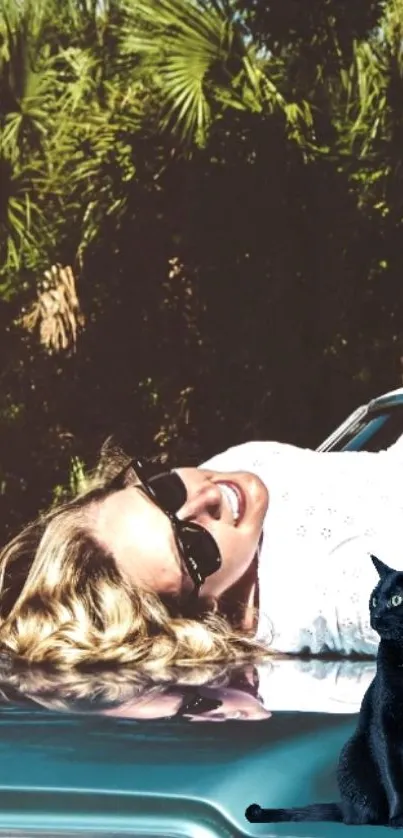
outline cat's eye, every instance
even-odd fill
[[[378,602],[377,597],[373,596],[375,597],[372,597],[372,606],[375,608],[376,607]]]
[[[396,594],[391,597],[391,602],[392,606],[399,606],[403,601],[403,596],[399,595],[400,594]]]

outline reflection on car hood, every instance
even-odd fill
[[[52,830],[82,829],[120,834],[129,829],[132,835],[165,835],[237,836],[250,834],[244,815],[245,807],[254,799],[290,802],[290,789],[294,802],[318,797],[318,777],[326,800],[337,797],[334,775],[338,752],[355,725],[355,718],[314,713],[276,713],[266,722],[230,723],[219,725],[189,725],[173,729],[168,725],[147,725],[107,718],[59,715],[43,710],[27,711],[10,708],[0,714],[0,829],[46,828]]]

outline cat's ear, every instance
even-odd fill
[[[390,572],[390,568],[374,555],[370,554],[370,556],[380,578],[381,579]]]

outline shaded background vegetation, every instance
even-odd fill
[[[356,405],[402,383],[403,257],[403,0],[271,0],[0,0],[0,541],[38,511],[76,487],[83,467],[93,466],[101,441],[114,430],[129,449],[163,461],[195,463],[225,447],[250,439],[273,438],[313,447]]]

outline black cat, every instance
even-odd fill
[[[362,700],[356,731],[342,748],[337,769],[337,778],[341,802],[309,805],[300,808],[264,809],[254,803],[246,809],[245,815],[249,822],[312,821],[328,821],[359,825],[365,824],[399,827],[403,826],[403,572],[392,570],[375,557],[371,557],[380,578],[370,597],[370,620],[372,628],[380,635],[376,674]]]

